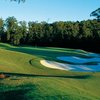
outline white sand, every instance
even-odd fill
[[[74,69],[70,67],[66,64],[60,63],[53,61],[44,60],[40,60],[40,63],[46,67],[56,69],[65,70],[69,70]]]

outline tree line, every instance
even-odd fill
[[[78,21],[74,22],[70,21],[62,21],[50,23],[44,22],[40,22],[40,23],[32,21],[28,22],[28,23],[24,21],[16,21],[18,20],[14,17],[9,17],[5,20],[4,21],[1,17],[0,20],[0,42],[9,43],[13,44],[14,45],[26,45],[39,46],[62,47],[75,48],[89,50],[97,52],[100,52],[100,22],[95,19],[91,20]]]

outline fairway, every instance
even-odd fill
[[[99,87],[100,79],[100,54],[98,54],[87,52],[83,50],[79,50],[66,48],[61,48],[45,47],[41,47],[21,46],[13,46],[8,44],[0,43],[0,73],[4,75],[8,77],[4,78],[0,78],[0,100],[100,100],[100,85]],[[89,69],[84,69],[84,71],[78,70],[71,70],[76,66],[85,66],[84,68],[88,66],[89,66],[90,69],[94,69],[94,70],[89,71]],[[45,61],[48,66],[48,62],[49,62],[49,66],[51,66],[50,63],[55,67],[56,66],[57,68],[51,68],[46,66],[41,63],[41,61]],[[68,65],[66,69],[68,70],[66,70],[60,68],[61,66],[66,67],[65,65]]]

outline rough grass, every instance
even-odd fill
[[[9,75],[10,77],[0,80],[0,100],[100,100],[100,85],[99,87],[100,79],[100,73],[98,72],[78,72],[80,73],[75,72],[63,71],[51,69],[45,67],[41,65],[39,61],[42,59],[54,60],[56,61],[57,60],[56,57],[62,55],[60,56],[72,55],[70,56],[74,55],[89,58],[87,57],[90,57],[85,54],[89,53],[82,50],[78,51],[80,52],[75,52],[77,51],[73,49],[53,48],[36,48],[24,46],[25,47],[17,47],[6,44],[0,43],[0,73],[3,73]]]

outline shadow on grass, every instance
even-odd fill
[[[19,85],[20,89],[16,89],[5,91],[0,92],[0,100],[28,100],[28,99],[26,95],[29,91],[31,91],[32,88],[33,92],[36,88],[36,86],[35,85],[27,84],[29,85],[20,86]]]
[[[12,73],[2,72],[2,74],[4,74],[10,77],[12,76],[25,77],[35,77],[33,78],[37,77],[41,78],[40,77],[44,78],[48,77],[55,78],[68,78],[81,79],[87,79],[92,77],[92,75],[44,75],[30,74],[24,74],[16,73]]]
[[[0,92],[0,99],[3,100],[19,100],[20,97],[20,100],[26,100],[24,96],[24,95],[26,91],[26,90],[21,89],[19,90],[15,90],[3,92]]]
[[[7,46],[5,46],[5,49],[8,50],[14,51],[18,52],[23,53],[34,55],[43,56],[43,55],[47,57],[49,56],[47,55],[52,55],[52,57],[54,57],[58,56],[59,53],[59,57],[60,55],[63,56],[62,52],[59,52],[54,51],[50,50],[52,51],[46,49],[42,49],[36,48],[32,49],[28,48],[24,48],[20,46],[16,48],[11,47]],[[74,52],[69,52],[67,53],[65,52],[66,53],[63,52],[65,56],[65,53],[67,54],[66,55],[70,56],[74,56],[72,55],[80,57],[82,56],[84,59],[84,57],[87,58],[92,58],[89,56],[87,56],[83,54],[82,55]]]

